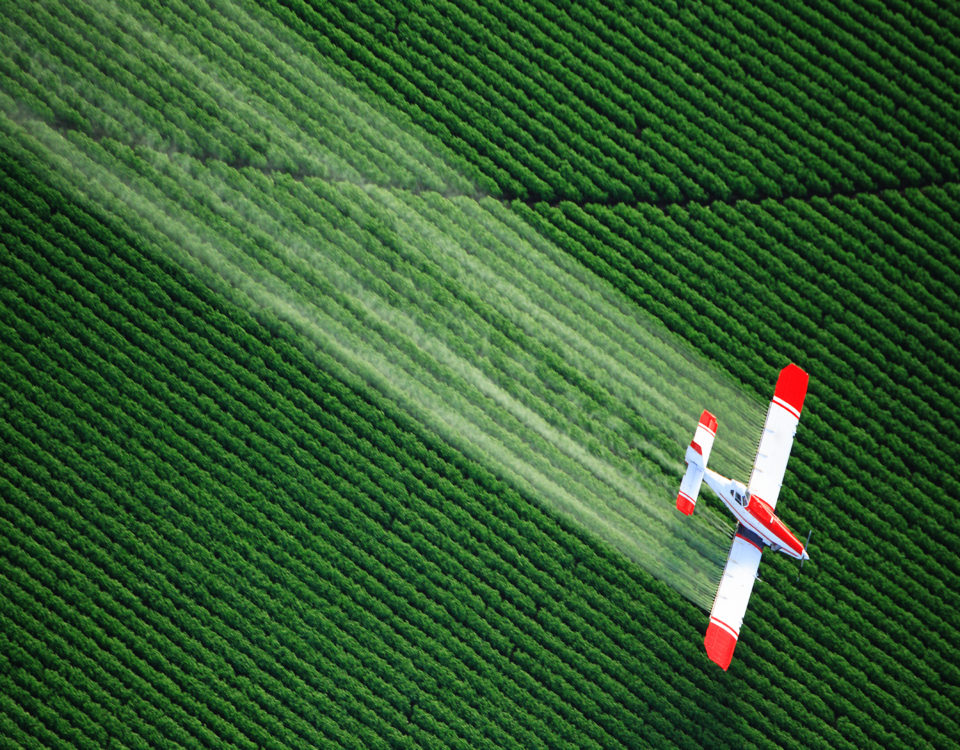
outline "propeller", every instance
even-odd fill
[[[804,553],[807,550],[812,533],[812,528],[808,531],[808,535],[805,543],[803,549]],[[800,574],[802,571],[802,567],[805,560],[801,558],[797,577],[797,581],[799,580]]]

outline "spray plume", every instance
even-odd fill
[[[337,161],[338,177],[294,177],[282,171],[228,168],[221,162],[145,146],[104,145],[75,133],[68,137],[38,119],[24,117],[21,105],[4,97],[2,128],[54,165],[63,189],[108,208],[154,247],[261,317],[284,320],[301,334],[306,347],[316,346],[339,363],[346,378],[380,392],[439,436],[485,464],[529,496],[608,543],[701,607],[709,608],[730,539],[730,524],[707,500],[692,520],[674,509],[683,453],[702,408],[710,408],[721,421],[714,461],[718,469],[746,478],[759,433],[763,406],[740,390],[735,382],[598,277],[526,225],[508,207],[494,199],[377,187],[354,175],[351,166]],[[408,165],[445,164],[443,157],[411,155],[410,126],[403,129],[365,104],[297,50],[281,30],[263,25],[259,31],[284,46],[301,74],[323,82],[330,105],[365,113],[382,138],[379,151]],[[257,115],[271,121],[279,135],[310,147],[304,128],[258,99]],[[163,49],[174,66],[196,71],[203,68],[138,22],[135,26],[145,45]],[[219,97],[237,97],[236,110],[251,107],[243,86],[216,85]],[[424,176],[427,183],[450,183],[449,169],[441,167]],[[267,22],[250,10],[248,27]]]

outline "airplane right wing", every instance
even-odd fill
[[[704,643],[708,657],[726,671],[729,667],[761,559],[762,547],[749,537],[750,532],[738,526],[712,609]]]

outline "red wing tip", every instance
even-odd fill
[[[704,409],[698,422],[711,432],[715,434],[718,426],[718,422],[716,418],[712,413],[705,409]]]
[[[809,375],[796,364],[790,363],[781,370],[775,390],[775,397],[790,405],[799,413],[802,409],[808,386]]]
[[[704,644],[708,657],[726,672],[731,662],[737,640],[728,630],[710,621],[707,629]]]
[[[677,498],[677,509],[688,516],[693,514],[695,505],[691,499],[684,494],[680,493]]]
[[[694,442],[696,441],[691,441],[690,447],[692,448],[698,453],[702,456],[702,450],[698,443]]]

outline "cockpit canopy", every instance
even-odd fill
[[[750,501],[750,493],[744,485],[738,482],[733,482],[729,491],[732,499],[738,504],[746,508]]]

